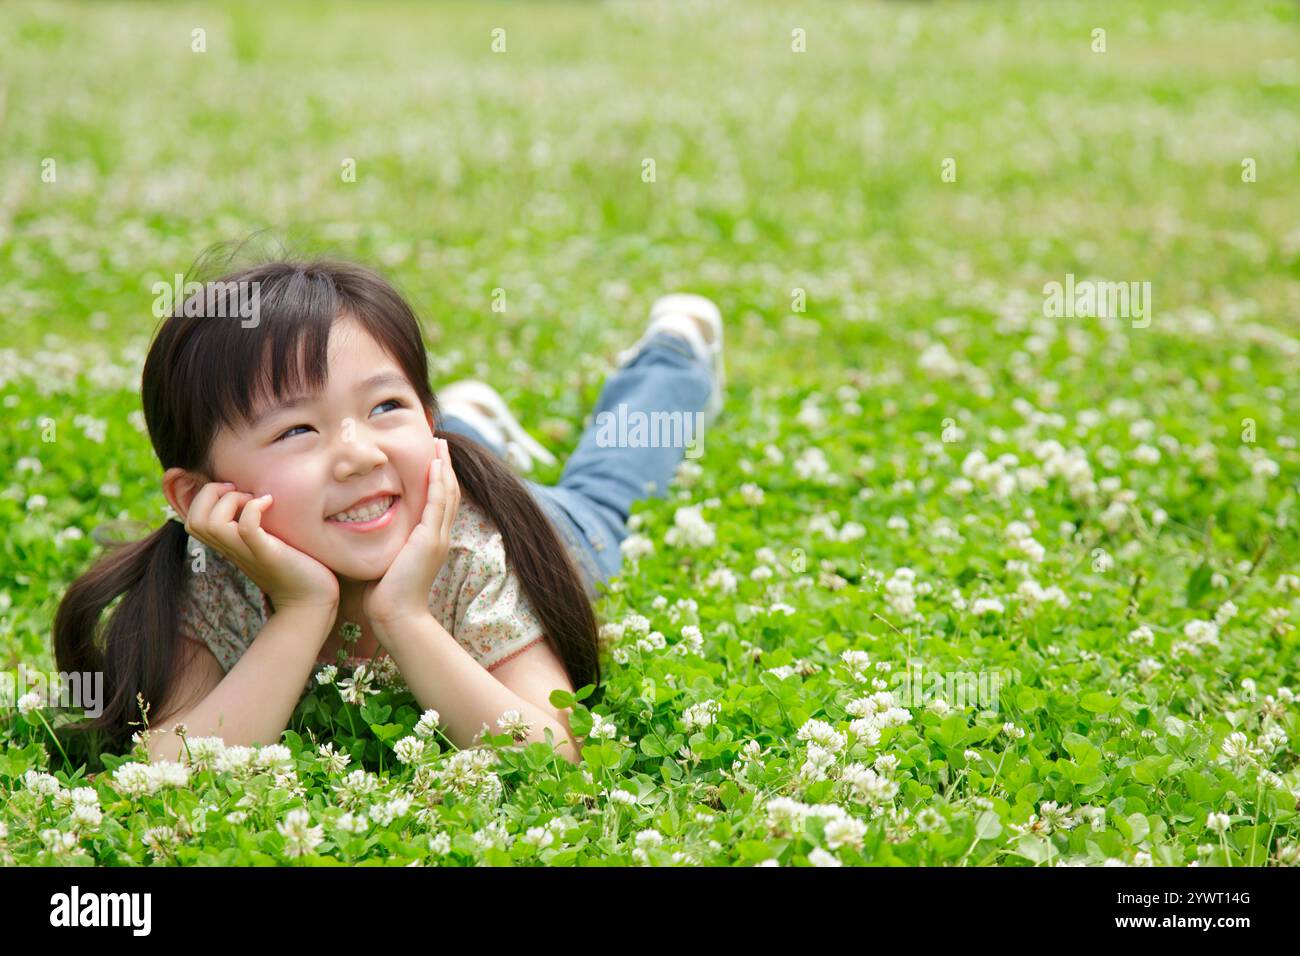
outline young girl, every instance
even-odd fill
[[[176,515],[151,535],[105,554],[68,589],[55,618],[53,651],[65,671],[103,671],[108,701],[98,719],[69,728],[103,735],[112,753],[126,748],[141,717],[137,695],[149,708],[148,748],[153,759],[176,759],[183,743],[171,729],[245,745],[277,742],[318,669],[337,659],[354,663],[388,656],[421,706],[438,711],[446,736],[463,748],[512,708],[533,725],[528,740],[544,740],[547,729],[566,759],[580,759],[564,713],[548,703],[551,690],[601,683],[593,602],[598,583],[618,573],[631,504],[649,494],[663,494],[684,453],[684,444],[609,440],[595,425],[615,414],[676,413],[707,427],[721,409],[722,329],[716,306],[700,296],[670,295],[656,302],[645,336],[624,352],[557,487],[517,478],[505,460],[545,452],[525,435],[494,391],[478,382],[453,386],[460,403],[443,411],[430,388],[425,347],[414,311],[383,277],[357,264],[320,259],[269,262],[224,275],[182,304],[160,325],[145,361],[141,395],[150,438],[163,469],[162,489]],[[99,618],[120,597],[104,628]]]

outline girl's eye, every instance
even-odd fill
[[[277,443],[291,436],[294,431],[299,428],[310,428],[310,426],[302,425],[295,426],[283,433],[274,440]]]
[[[289,437],[292,437],[295,431],[300,428],[308,429],[312,426],[303,425],[299,425],[286,430],[273,441],[277,443]],[[405,407],[405,403],[399,399],[391,399],[374,406],[378,409],[384,405],[395,405],[398,407]]]

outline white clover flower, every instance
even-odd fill
[[[885,583],[886,601],[894,612],[902,616],[910,616],[915,613],[916,609],[915,599],[916,589],[914,582],[915,575],[911,568],[897,568],[890,579]]]
[[[346,811],[336,819],[335,826],[342,831],[356,835],[360,835],[369,829],[369,822],[365,816],[355,814],[350,811]]]
[[[418,762],[423,754],[425,746],[424,740],[416,736],[405,736],[394,745],[394,753],[398,761],[404,765]]]
[[[732,571],[726,568],[716,568],[708,577],[704,583],[707,588],[718,590],[721,594],[732,594],[736,592],[738,583],[738,578]]]
[[[61,791],[62,786],[56,777],[48,773],[28,769],[23,775],[23,785],[26,790],[42,797],[57,794]]]
[[[504,712],[497,722],[502,731],[518,741],[525,740],[532,731],[533,723],[524,718],[517,710],[511,709]]]
[[[1218,643],[1219,625],[1212,621],[1195,619],[1186,623],[1184,627],[1184,634],[1192,644],[1207,644],[1214,645]]]
[[[1261,453],[1251,462],[1251,469],[1253,477],[1267,479],[1276,478],[1280,473],[1280,468],[1279,463]]]
[[[333,789],[340,794],[343,800],[355,800],[373,793],[378,788],[378,781],[374,774],[360,768],[350,772],[342,781],[333,785]]]
[[[1228,734],[1222,744],[1222,755],[1226,762],[1242,764],[1252,763],[1258,752],[1251,744],[1246,734],[1238,731]]]
[[[836,850],[844,846],[861,849],[866,828],[866,824],[857,818],[845,817],[827,823],[824,828],[824,835],[827,847],[832,850]]]
[[[42,708],[42,697],[40,693],[36,691],[32,691],[19,698],[16,705],[20,714],[25,717],[37,710]]]
[[[664,540],[669,546],[705,547],[713,545],[717,539],[715,529],[703,518],[701,505],[677,508],[674,515],[674,526],[665,533]]]
[[[674,646],[674,652],[678,654],[699,654],[703,648],[703,639],[701,629],[696,625],[687,625],[682,628],[681,634],[682,640]]]
[[[260,769],[281,772],[293,768],[294,763],[292,754],[288,747],[281,744],[270,744],[259,747],[255,759],[255,766]]]
[[[716,716],[720,712],[721,706],[716,700],[709,699],[690,706],[683,713],[683,724],[688,733],[714,724]]]
[[[379,689],[372,687],[373,673],[365,664],[358,664],[352,674],[336,685],[344,702],[357,705],[363,704],[367,694],[373,695],[380,693]]]
[[[253,768],[257,752],[251,747],[240,745],[235,746],[226,747],[216,756],[215,769],[219,772],[239,773]]]
[[[148,764],[149,772],[154,782],[154,790],[169,786],[181,788],[188,786],[192,770],[190,766],[171,761],[164,760]]]
[[[894,781],[861,763],[855,762],[844,767],[841,773],[841,781],[850,788],[850,797],[856,801],[879,805],[889,802],[895,797],[900,786]]]
[[[164,825],[151,828],[144,833],[141,838],[142,843],[156,856],[162,856],[180,844],[179,836],[173,827]]]
[[[933,378],[951,378],[957,376],[961,370],[961,365],[950,353],[943,342],[934,342],[927,346],[920,354],[917,361],[918,368]]]
[[[868,679],[866,671],[870,664],[869,655],[865,651],[855,650],[846,650],[841,653],[841,659],[855,680],[859,682],[864,682]]]
[[[801,802],[788,797],[781,796],[769,799],[765,805],[769,828],[774,832],[794,832],[801,828],[803,820],[807,813],[808,807]]]
[[[370,819],[379,826],[384,827],[390,826],[393,822],[408,813],[413,800],[409,796],[401,795],[390,800],[381,802],[371,807],[369,813]]]
[[[873,764],[874,769],[883,774],[887,774],[891,773],[897,768],[899,761],[897,756],[892,754],[879,754]]]
[[[831,473],[830,467],[824,453],[819,447],[813,446],[804,450],[795,461],[793,467],[796,474],[801,480],[814,482],[828,478]]]
[[[531,845],[541,849],[548,847],[555,842],[555,835],[550,829],[544,826],[529,827],[524,835],[520,838],[520,842],[526,845]]]
[[[650,828],[638,832],[634,837],[634,841],[637,847],[643,850],[662,846],[664,839],[662,835],[657,829]]]
[[[1225,832],[1231,825],[1231,819],[1228,814],[1220,813],[1212,813],[1208,815],[1206,823],[1207,828],[1221,834]]]
[[[1263,732],[1258,739],[1258,753],[1267,754],[1273,754],[1286,748],[1289,742],[1289,737],[1281,727],[1273,726]]]
[[[1143,624],[1129,632],[1127,639],[1129,643],[1149,646],[1153,644],[1154,638],[1153,632],[1149,626]]]
[[[612,719],[596,713],[591,713],[592,725],[590,732],[587,736],[592,739],[613,739],[617,733],[617,728],[615,723]]]
[[[1044,832],[1049,834],[1055,829],[1070,829],[1077,825],[1077,818],[1068,814],[1071,808],[1069,804],[1061,807],[1054,801],[1045,801],[1040,804],[1039,811],[1040,818],[1044,826]]]
[[[827,779],[834,762],[834,753],[814,743],[810,743],[807,748],[805,761],[798,774],[798,780],[805,784]]]
[[[871,716],[859,718],[850,722],[849,729],[858,741],[868,746],[875,746],[880,743],[882,725],[876,714]]]
[[[654,542],[648,537],[641,534],[631,534],[620,542],[620,551],[627,560],[634,562],[654,553]]]
[[[413,733],[418,737],[425,738],[433,735],[436,731],[440,723],[440,714],[435,710],[429,709],[424,711],[421,717],[413,729]]]
[[[1214,621],[1217,626],[1222,627],[1238,613],[1238,609],[1235,603],[1228,599],[1220,605],[1215,614]]]
[[[1163,668],[1161,663],[1151,658],[1144,658],[1137,664],[1137,670],[1140,677],[1144,680],[1149,680]]]
[[[629,805],[634,805],[637,801],[636,796],[627,790],[620,788],[615,788],[606,792],[606,797],[611,803]]]
[[[994,598],[977,598],[972,605],[972,612],[977,616],[1000,615],[1004,613],[1005,607],[1001,600]]]
[[[828,722],[818,719],[809,719],[801,725],[796,735],[797,739],[813,743],[831,753],[836,753],[844,749],[847,743],[846,735],[838,731]]]
[[[935,830],[941,827],[945,822],[941,813],[933,807],[924,807],[915,815],[915,822],[919,830],[923,832],[927,832]]]
[[[318,746],[318,751],[325,764],[327,773],[332,775],[342,773],[347,767],[351,759],[350,755],[344,752],[337,752],[332,741]]]
[[[1025,731],[1011,722],[1005,722],[1002,726],[1002,733],[1012,740],[1020,739],[1025,736]]]
[[[149,769],[149,765],[136,762],[129,762],[121,765],[113,772],[114,787],[120,792],[131,797],[140,797],[153,793],[157,787],[156,779]]]
[[[283,822],[277,823],[277,830],[285,839],[285,851],[288,856],[293,857],[303,856],[312,852],[324,839],[323,827],[312,826],[309,812],[301,807],[288,811]]]
[[[79,804],[74,807],[70,816],[70,820],[74,827],[95,828],[101,825],[103,818],[103,811],[97,806]]]

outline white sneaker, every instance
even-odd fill
[[[502,397],[490,386],[483,382],[474,380],[462,380],[440,390],[437,394],[439,406],[443,413],[462,419],[479,431],[492,443],[504,449],[507,459],[521,472],[530,472],[537,460],[547,465],[554,465],[558,459],[528,434],[508,409]]]
[[[619,352],[617,358],[620,367],[624,366],[637,356],[645,343],[661,332],[669,332],[686,340],[700,359],[710,365],[713,371],[714,387],[704,412],[706,423],[712,423],[721,410],[725,394],[725,368],[723,358],[724,339],[722,317],[716,303],[704,296],[690,293],[673,293],[657,299],[651,307],[649,324],[640,339],[633,346]],[[702,320],[708,331],[707,340],[696,319]]]

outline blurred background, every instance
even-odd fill
[[[1292,390],[1300,287],[1300,68],[1296,3],[785,2],[609,3],[10,3],[0,6],[0,371],[7,425],[1,444],[5,642],[15,656],[41,655],[55,596],[92,553],[84,532],[113,517],[159,522],[163,503],[138,404],[139,367],[154,327],[152,283],[169,282],[211,244],[270,229],[305,248],[359,258],[387,271],[424,319],[438,385],[466,375],[488,379],[557,454],[571,448],[617,350],[636,340],[655,296],[684,288],[715,297],[727,316],[733,395],[719,434],[741,454],[775,440],[808,402],[848,400],[859,412],[789,441],[821,443],[833,468],[882,487],[917,470],[904,461],[949,413],[975,436],[1005,423],[1016,397],[1072,413],[1122,396],[1185,441],[1234,435],[1244,415],[1284,430],[1300,410]],[[1067,275],[1154,283],[1152,325],[1044,319],[1042,286]],[[1193,540],[1220,503],[1179,486],[1165,506]],[[791,490],[791,513],[809,513],[841,494],[826,487]],[[853,514],[881,520],[901,505],[886,494]],[[1283,505],[1295,492],[1275,485],[1241,506]],[[61,424],[60,442],[41,446],[38,423],[51,415]],[[1222,515],[1247,549],[1252,517]],[[1275,454],[1285,473],[1296,458],[1287,445]],[[493,311],[493,289],[505,290],[506,311]]]

